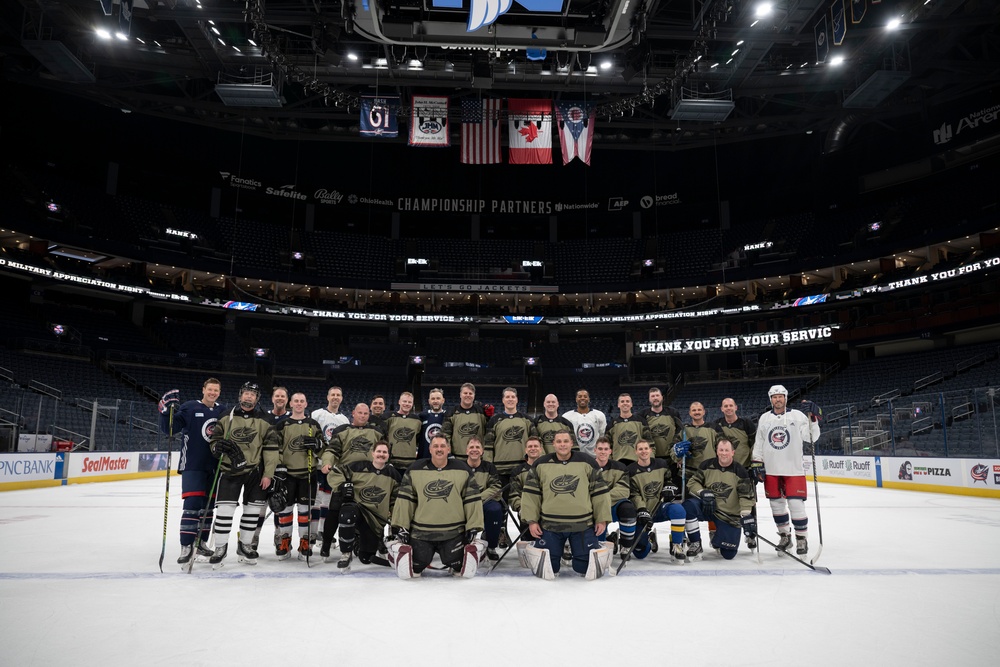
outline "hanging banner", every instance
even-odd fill
[[[409,145],[421,147],[446,147],[450,145],[448,117],[449,103],[448,97],[440,96],[413,96],[409,138]]]
[[[399,107],[400,98],[396,96],[377,97],[365,96],[361,98],[360,115],[360,135],[387,138],[394,138],[398,137],[397,114],[395,110]]]

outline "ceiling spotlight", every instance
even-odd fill
[[[772,13],[773,9],[772,3],[768,2],[761,2],[755,7],[754,14],[756,18],[760,19],[768,16]]]
[[[128,41],[128,36],[124,33],[119,31],[115,33],[115,36],[118,40],[123,41]]]
[[[102,28],[95,29],[95,34],[100,38],[106,40],[110,40],[112,37],[111,33],[107,30]]]
[[[605,60],[601,62],[600,67],[602,70],[607,70],[611,68],[612,66],[612,61],[608,60]]]
[[[350,52],[348,53],[347,54],[347,58],[351,61],[357,61],[358,57],[356,53]]]
[[[886,28],[887,30],[892,31],[898,28],[901,23],[901,19],[897,17],[894,17],[887,23]]]
[[[830,61],[830,66],[837,66],[842,65],[845,59],[844,56],[838,55],[832,57]]]

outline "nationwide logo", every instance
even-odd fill
[[[331,191],[324,189],[317,189],[314,194],[314,198],[321,203],[329,205],[335,205],[340,203],[343,199],[343,195],[335,190]]]
[[[989,471],[989,466],[980,463],[973,466],[970,472],[973,482],[974,483],[980,481],[987,485],[987,479]]]
[[[629,202],[628,200],[621,197],[613,197],[609,198],[608,205],[608,211],[616,212],[624,210],[628,206]]]
[[[1000,115],[1000,105],[988,107],[972,113],[964,117],[959,120],[957,129],[953,130],[953,126],[949,123],[945,122],[937,129],[932,131],[933,140],[935,144],[939,145],[947,143],[964,130],[978,128],[980,123],[987,124],[997,120]]]
[[[423,491],[425,498],[429,501],[436,499],[446,500],[450,495],[455,483],[445,479],[439,479],[429,483],[423,487]]]
[[[662,484],[658,481],[654,481],[648,483],[643,486],[643,497],[649,499],[656,498],[659,496]]]
[[[681,203],[678,193],[676,192],[668,195],[649,195],[643,196],[640,200],[640,206],[644,209],[648,209],[654,206],[675,205]]]
[[[580,210],[595,209],[599,208],[599,204],[595,202],[594,203],[578,204],[564,204],[558,202],[554,204],[554,210],[558,212]]]
[[[307,196],[294,190],[294,184],[290,184],[288,185],[284,185],[279,188],[267,187],[265,190],[265,194],[278,197],[287,198],[304,201],[307,200]]]
[[[373,485],[364,487],[360,492],[359,497],[363,504],[376,506],[381,504],[386,496],[386,491],[376,486]]]
[[[574,475],[562,475],[557,477],[550,483],[549,487],[553,494],[557,495],[566,494],[573,495],[578,487],[580,479]]]

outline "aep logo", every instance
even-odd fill
[[[491,25],[502,15],[509,11],[512,5],[512,0],[469,0],[470,6],[467,27],[467,32],[474,32],[482,27]],[[563,0],[518,0],[517,4],[529,12],[538,13],[558,13],[562,11]],[[447,9],[462,9],[463,0],[431,0],[432,7]]]

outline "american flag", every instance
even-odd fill
[[[500,115],[502,99],[484,99],[482,100],[465,100],[461,101],[462,117],[461,136],[462,140],[461,151],[461,164],[496,164],[502,162],[500,148]]]

